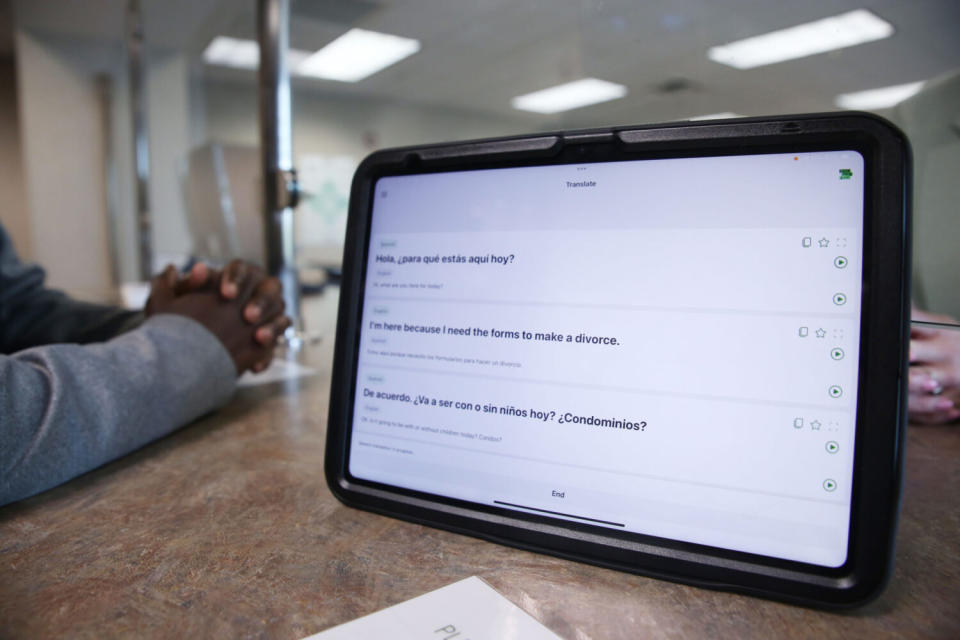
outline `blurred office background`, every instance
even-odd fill
[[[960,2],[953,0],[813,0],[802,2],[753,0],[292,0],[290,40],[293,96],[293,156],[305,194],[296,212],[296,242],[305,279],[339,262],[351,173],[365,154],[382,147],[570,128],[649,123],[704,117],[778,114],[856,108],[879,112],[906,127],[917,147],[917,299],[923,306],[960,315],[958,254],[960,149]],[[51,284],[84,299],[116,300],[119,283],[138,280],[134,156],[125,25],[128,0],[0,0],[0,217],[23,257],[46,266]],[[224,260],[234,255],[256,259],[261,248],[255,0],[141,0],[149,167],[148,195],[152,214],[154,270],[170,261],[183,265],[193,257]],[[313,56],[354,28],[391,35],[405,57],[364,78],[340,79]],[[765,59],[749,60],[750,42],[740,49],[720,47],[750,37],[838,16],[853,26],[832,48],[812,37],[821,52],[776,62],[777,42],[753,43]],[[535,91],[586,79],[565,106],[519,98]],[[836,39],[841,25],[832,22],[826,40]]]

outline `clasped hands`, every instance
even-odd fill
[[[922,327],[911,328],[908,409],[911,423],[942,424],[960,419],[960,331]],[[948,316],[933,314],[914,309],[912,313],[913,319],[936,322],[955,323],[955,319]]]
[[[248,371],[260,372],[269,365],[278,339],[292,324],[291,319],[284,314],[285,304],[282,295],[282,285],[276,278],[267,276],[261,268],[241,260],[234,260],[222,270],[213,269],[202,263],[195,264],[188,274],[181,276],[173,265],[168,265],[165,270],[153,278],[149,297],[144,310],[148,317],[160,313],[172,313],[190,317],[204,326],[220,340],[232,358],[238,375]]]

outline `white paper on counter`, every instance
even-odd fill
[[[303,640],[368,640],[374,638],[387,638],[394,640],[559,640],[559,636],[550,631],[528,614],[498,593],[479,577],[473,576],[404,602],[310,636]]]

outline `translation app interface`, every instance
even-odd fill
[[[455,172],[380,178],[375,186],[348,470],[354,477],[463,500],[604,527],[832,567],[843,565],[847,557],[856,410],[863,225],[863,157],[855,151],[650,160]]]

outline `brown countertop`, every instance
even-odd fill
[[[329,379],[329,342],[307,357],[322,369],[315,376],[242,390],[231,406],[167,438],[40,496],[0,509],[0,638],[139,636],[176,638],[227,637],[299,638],[476,574],[561,636],[570,640],[678,637],[870,637],[960,637],[960,427],[910,427],[905,483],[894,578],[876,602],[851,613],[827,613],[743,596],[688,587],[535,554],[347,508],[328,492],[322,471]]]

